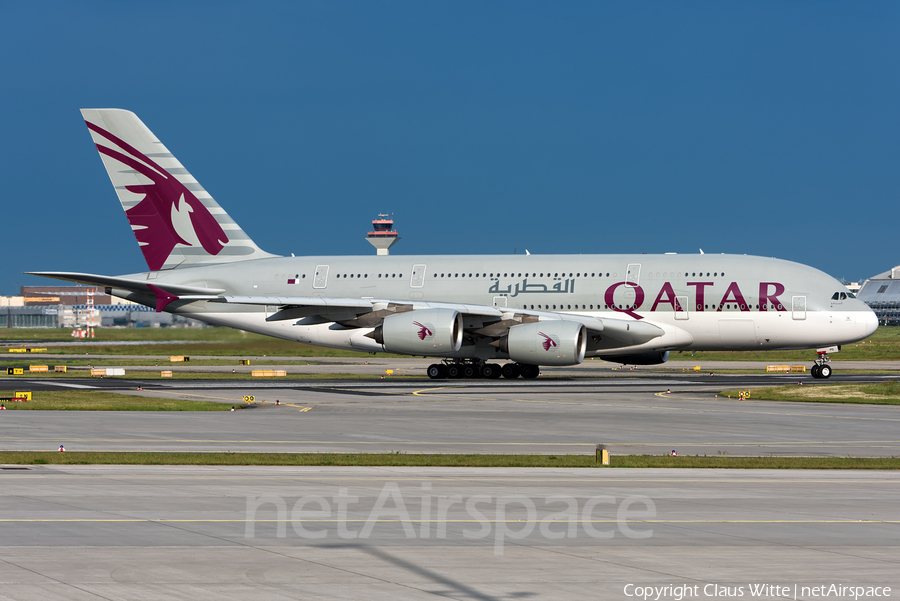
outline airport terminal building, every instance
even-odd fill
[[[91,325],[95,327],[166,327],[175,325],[190,326],[205,326],[202,322],[166,313],[156,313],[153,308],[105,294],[103,290],[80,286],[25,286],[20,288],[20,296],[0,297],[0,328],[68,328],[79,329]]]
[[[873,277],[865,281],[858,294],[858,298],[863,301],[873,309],[882,325],[900,325],[900,265]]]

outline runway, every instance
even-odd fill
[[[653,589],[661,599],[749,597],[774,598],[820,599],[802,591],[823,585],[870,587],[895,598],[900,587],[900,474],[872,471],[378,468],[277,467],[0,466],[0,599],[317,599],[634,599]],[[65,390],[73,385],[140,395],[216,401],[245,407],[237,412],[81,412],[5,411],[0,414],[0,450],[78,450],[493,453],[593,454],[596,443],[608,444],[613,454],[681,454],[865,456],[900,456],[900,406],[787,403],[715,398],[718,391],[787,381],[785,376],[631,373],[609,378],[550,378],[533,381],[326,380],[252,381],[202,380],[0,380],[0,387]],[[881,375],[842,374],[834,381],[881,381]]]
[[[287,599],[629,599],[636,587],[688,586],[704,599],[722,587],[733,590],[768,584],[807,587],[832,584],[893,588],[888,596],[896,598],[900,580],[900,511],[896,502],[900,481],[893,472],[720,470],[311,468],[36,466],[27,470],[0,470],[0,598],[9,599]],[[758,596],[759,599],[793,598],[792,594]]]
[[[78,386],[94,385],[139,395],[214,401],[245,407],[240,411],[219,413],[165,412],[77,412],[7,411],[1,415],[0,450],[54,450],[62,443],[67,449],[99,451],[372,452],[593,454],[596,444],[607,444],[613,454],[669,454],[727,455],[900,456],[900,407],[890,406],[774,402],[715,398],[718,391],[785,381],[774,377],[737,375],[709,377],[689,376],[663,378],[653,375],[589,380],[488,381],[474,382],[413,380],[399,381],[291,381],[258,383],[243,381],[146,381],[142,392],[134,389],[143,382],[111,380],[71,380]],[[252,397],[254,402],[248,406],[243,399]],[[845,379],[872,377],[845,375]]]

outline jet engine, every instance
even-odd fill
[[[641,354],[625,355],[613,355],[615,356],[605,355],[599,357],[602,359],[611,362],[616,362],[629,365],[655,365],[665,363],[669,357],[669,351],[658,351]]]
[[[396,314],[385,317],[381,326],[378,326],[370,336],[388,352],[422,355],[448,355],[457,351],[461,348],[463,333],[463,319],[460,313],[451,309],[423,309]]]
[[[547,365],[566,366],[580,364],[584,359],[587,339],[585,326],[577,322],[565,320],[552,320],[512,326],[507,335],[500,339],[498,347],[503,352],[507,353],[511,359],[517,362],[530,365]]]

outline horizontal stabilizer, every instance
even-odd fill
[[[30,272],[26,274],[73,282],[85,285],[114,288],[152,295],[156,295],[154,288],[161,289],[173,295],[181,297],[187,295],[216,296],[222,293],[224,289],[216,289],[193,286],[171,284],[156,280],[150,281],[85,273],[65,272]]]

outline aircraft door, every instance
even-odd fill
[[[792,318],[795,320],[806,320],[806,296],[792,296]]]
[[[313,288],[318,289],[322,289],[326,288],[327,284],[327,280],[329,269],[329,265],[317,265],[316,268],[313,285]]]
[[[641,264],[628,264],[626,271],[625,278],[625,286],[633,288],[639,286],[639,281],[641,268]]]
[[[417,264],[413,266],[411,275],[410,286],[412,288],[422,288],[424,285],[426,269],[426,264]]]
[[[688,296],[676,296],[675,309],[675,320],[689,320],[688,307]]]

